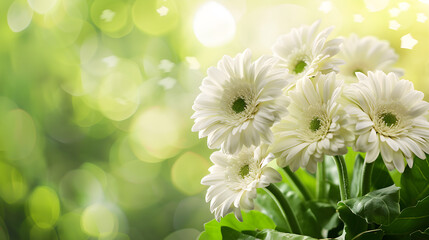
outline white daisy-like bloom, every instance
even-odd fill
[[[197,97],[193,106],[194,113],[192,117],[196,121],[191,131],[199,131],[199,138],[207,137],[208,147],[212,149],[221,148],[226,152],[232,154],[237,152],[243,147],[258,146],[261,142],[270,143],[273,138],[270,128],[275,122],[279,121],[282,115],[286,113],[287,101],[282,94],[282,89],[287,85],[289,81],[283,71],[275,68],[276,59],[268,56],[261,57],[254,62],[251,61],[251,50],[247,50],[233,58],[225,56],[218,62],[217,67],[208,68],[208,76],[204,79],[200,88],[201,92]]]
[[[264,145],[257,147],[253,146],[249,148],[244,147],[239,153],[233,155],[227,154],[222,151],[218,151],[213,153],[210,158],[214,165],[209,168],[210,174],[204,177],[200,183],[209,186],[206,196],[206,201],[210,203],[210,209],[212,213],[214,212],[217,221],[232,211],[238,220],[242,221],[241,210],[250,210],[254,209],[254,200],[257,195],[256,189],[266,187],[271,183],[278,182],[282,179],[280,174],[273,168],[266,165],[274,159],[273,154],[267,152],[268,145]]]
[[[333,27],[327,28],[317,34],[317,30],[321,21],[317,21],[310,26],[305,26],[293,29],[287,34],[280,36],[277,40],[272,49],[274,55],[280,59],[279,65],[287,70],[295,79],[294,83],[299,79],[305,77],[310,77],[315,75],[319,72],[326,74],[330,72],[339,72],[338,66],[344,62],[338,59],[333,58],[340,50],[341,39],[338,38],[327,41],[328,36],[333,29]]]
[[[405,167],[404,157],[411,168],[413,164],[413,154],[422,159],[426,158],[425,153],[429,153],[429,123],[425,116],[428,112],[429,108],[429,104],[423,100],[424,95],[421,91],[414,90],[413,84],[407,80],[399,79],[397,75],[393,73],[386,74],[381,71],[369,72],[367,76],[361,73],[356,73],[359,82],[351,85],[348,89],[346,95],[352,103],[349,107],[354,121],[356,136],[355,151],[367,152],[365,161],[369,163],[374,162],[380,153],[386,166],[390,170],[396,168],[399,172],[403,172]]]
[[[305,78],[298,81],[295,89],[289,92],[289,96],[291,100],[290,104],[288,108],[289,114],[280,123],[276,124],[273,128],[275,139],[273,148],[273,152],[277,157],[277,164],[281,167],[289,166],[292,171],[296,171],[299,167],[305,168],[309,171],[315,173],[317,166],[317,162],[323,161],[324,155],[343,155],[347,153],[347,146],[351,146],[355,137],[351,129],[352,126],[347,113],[340,102],[343,86],[342,80],[336,79],[336,74],[333,72],[327,75],[319,74],[312,78]]]
[[[398,56],[393,49],[392,49],[387,41],[380,40],[372,36],[367,36],[360,39],[356,34],[352,34],[349,38],[346,38],[341,46],[341,50],[338,57],[344,60],[345,64],[340,66],[340,74],[346,77],[346,82],[357,82],[357,79],[355,75],[356,72],[366,73],[369,71],[373,71],[380,70],[386,72],[386,73],[393,72],[400,78],[405,72],[401,69],[391,67],[398,61]]]

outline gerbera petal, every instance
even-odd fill
[[[257,147],[243,147],[240,151],[235,154],[229,154],[222,151],[218,151],[213,153],[210,158],[215,165],[210,167],[210,174],[202,178],[202,184],[209,185],[206,196],[206,201],[210,203],[210,210],[214,213],[217,220],[232,211],[236,212],[236,217],[240,220],[241,216],[238,210],[243,209],[250,210],[254,208],[254,200],[257,196],[256,188],[265,187],[272,183],[281,181],[281,176],[277,171],[270,167],[266,166],[266,162],[270,161],[275,158],[271,153],[267,152],[268,146],[265,145]]]
[[[356,73],[360,82],[347,89],[347,93],[346,97],[351,103],[349,111],[355,126],[357,136],[355,147],[357,151],[367,151],[366,162],[374,161],[380,152],[386,165],[389,170],[396,169],[401,172],[404,171],[405,166],[403,158],[406,157],[409,167],[413,164],[413,154],[420,158],[426,158],[425,152],[429,150],[429,121],[421,116],[429,110],[429,104],[423,100],[423,93],[414,90],[412,83],[406,80],[400,80],[398,76],[394,73],[385,73],[381,71],[368,71],[368,75]],[[378,51],[375,47],[371,47],[367,54],[370,55]],[[367,39],[368,44],[373,41]]]
[[[306,168],[309,167],[308,171],[313,171],[318,160],[323,158],[323,154],[334,155],[341,155],[347,153],[347,146],[351,146],[354,139],[351,123],[346,120],[349,116],[345,112],[338,96],[342,91],[342,81],[336,79],[335,74],[326,75],[318,74],[311,80],[307,78],[299,80],[294,90],[289,91],[290,101],[288,108],[289,115],[282,119],[279,124],[273,126],[274,138],[273,151],[278,158],[277,162],[280,167],[289,166],[293,172],[300,167]]]
[[[200,89],[201,93],[197,97],[193,105],[195,123],[191,130],[199,132],[199,138],[207,137],[208,148],[214,149],[219,148],[231,154],[237,152],[244,146],[259,145],[261,141],[271,142],[272,138],[271,127],[285,114],[286,108],[280,104],[283,103],[282,90],[290,81],[275,64],[278,60],[269,56],[263,56],[254,62],[251,61],[251,51],[247,49],[242,53],[234,57],[224,56],[218,63],[216,67],[210,67],[207,71],[207,77],[203,79]]]

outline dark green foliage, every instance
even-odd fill
[[[401,177],[401,207],[403,208],[412,206],[416,205],[418,201],[424,198],[429,195],[429,163],[428,159],[422,160],[416,157],[414,159],[414,163],[412,168],[407,167]]]
[[[369,169],[370,177],[369,188],[370,192],[362,196],[362,171],[365,166],[363,157],[359,154],[354,153],[355,158],[353,172],[351,180],[351,198],[343,201],[339,201],[338,180],[337,170],[331,158],[325,158],[326,187],[327,191],[325,199],[306,201],[289,186],[290,182],[276,184],[289,202],[295,213],[304,235],[293,234],[273,199],[263,189],[258,189],[258,196],[256,200],[258,210],[265,214],[262,218],[252,211],[246,214],[245,223],[239,223],[231,214],[227,216],[219,223],[212,221],[206,224],[206,231],[202,234],[200,239],[215,239],[221,236],[225,239],[302,239],[341,238],[348,240],[409,239],[416,240],[429,239],[429,164],[428,160],[415,159],[413,168],[407,167],[401,177],[400,187],[394,185],[394,182],[380,155]],[[261,222],[255,222],[254,216],[265,220]],[[350,156],[346,161],[351,164]],[[271,224],[266,220],[272,218]],[[267,223],[269,227],[261,227]]]

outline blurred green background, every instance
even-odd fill
[[[210,151],[206,145],[206,139],[198,139],[198,134],[191,132],[192,104],[207,68],[215,64],[224,54],[233,55],[247,48],[252,49],[255,58],[262,54],[270,54],[270,49],[276,38],[292,28],[321,19],[323,27],[336,26],[332,36],[349,36],[353,31],[360,36],[373,35],[389,41],[400,57],[397,66],[406,69],[405,78],[414,82],[417,89],[429,96],[429,1],[357,0],[295,1],[265,0],[221,0],[215,1],[183,0],[0,0],[0,239],[195,239],[203,229],[203,224],[213,218],[204,199],[206,187],[200,185],[200,179],[208,173]],[[408,33],[419,42],[411,49],[401,39]]]

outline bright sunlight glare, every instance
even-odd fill
[[[194,19],[193,26],[194,32],[199,42],[201,42],[204,46],[209,47],[215,47],[223,45],[231,41],[235,34],[236,28],[236,24],[234,19],[230,12],[225,7],[220,4],[216,2],[208,2],[202,6],[198,9]]]

